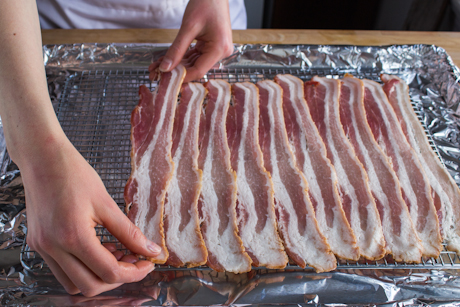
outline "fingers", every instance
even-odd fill
[[[117,260],[117,261],[121,261],[130,263],[134,264],[135,262],[139,261],[139,259],[136,255],[130,254],[125,255],[124,253],[116,248],[116,244],[112,243],[104,243],[103,246],[114,255]]]
[[[203,53],[201,56],[197,57],[193,65],[193,66],[187,68],[187,73],[184,79],[184,83],[192,81],[203,77],[209,69],[213,67],[220,59],[220,55],[216,53],[211,52],[209,53]]]
[[[111,251],[115,246],[112,244],[101,245],[95,236],[84,244],[73,251],[55,250],[50,256],[44,252],[40,253],[57,279],[64,287],[69,294],[76,294],[81,292],[84,295],[90,297],[106,291],[114,289],[124,283],[142,280],[154,267],[153,263],[146,261],[139,261],[135,255],[125,255],[120,251]]]
[[[111,252],[114,257],[119,261],[123,258],[124,254],[124,253],[116,248],[116,244],[112,243],[104,243],[103,245],[107,250]]]
[[[233,45],[230,41],[222,42],[218,41],[214,42],[212,41],[206,42],[202,41],[198,41],[194,48],[190,49],[186,54],[184,58],[183,63],[187,70],[187,73],[184,79],[184,82],[189,82],[198,79],[202,78],[211,68],[223,58],[231,55],[233,51]]]
[[[97,213],[99,216],[104,227],[133,253],[153,258],[159,255],[162,249],[156,244],[147,239],[142,233],[139,228],[134,225],[129,219],[118,207],[112,199],[106,201],[109,203],[109,208],[105,207],[101,208]]]
[[[148,69],[149,73],[149,79],[152,81],[156,80],[158,76],[158,69],[157,69],[162,61],[164,57],[165,56],[162,56],[156,61],[149,65]]]
[[[105,292],[119,287],[122,283],[107,283],[97,276],[85,265],[78,259],[74,256],[68,253],[62,252],[57,254],[54,258],[60,266],[66,275],[71,277],[72,281],[75,285],[81,292],[84,296],[91,297],[103,292]]]
[[[119,261],[124,257],[124,253],[121,251],[116,251],[112,253],[117,260],[118,261]]]
[[[108,250],[113,253],[113,252],[117,251],[116,244],[112,243],[104,243],[103,246]]]
[[[196,60],[200,55],[196,48],[192,48],[187,51],[186,52],[182,60],[180,61],[182,65],[183,65],[187,68],[193,66],[193,65]],[[152,81],[157,80],[159,73],[158,67],[159,67],[164,58],[164,55],[157,60],[151,64],[150,64],[148,68],[149,74],[149,79]]]
[[[66,290],[70,289],[69,282],[69,277],[72,278],[70,282],[84,295],[90,297],[106,291],[112,290],[124,283],[142,280],[155,267],[150,261],[137,261],[137,257],[130,255],[122,257],[121,261],[117,261],[110,251],[100,244],[97,238],[93,237],[94,238],[78,248],[78,252],[73,251],[74,255],[65,251],[54,254],[53,257],[56,261],[47,259],[53,264],[53,273],[58,274],[60,283],[65,284]],[[74,290],[73,293],[79,293]]]
[[[232,54],[233,50],[233,45],[231,44],[207,43],[199,40],[195,46],[187,50],[180,61],[180,62],[187,69],[187,73],[184,82],[190,82],[202,78],[208,71],[210,69],[223,58]],[[159,70],[157,69],[160,65],[165,57],[163,56],[148,66],[149,75],[149,79],[153,81],[158,77]]]
[[[80,293],[80,291],[70,279],[56,262],[49,256],[45,253],[39,253],[48,265],[56,278],[59,282],[65,289],[68,293],[72,295]]]
[[[89,298],[80,296],[74,296],[69,298],[69,302],[66,306],[82,305],[89,306],[141,306],[143,303],[151,300],[151,298],[141,298],[123,297],[103,296],[98,296],[93,298]]]
[[[194,65],[196,61],[201,55],[199,51],[198,52],[195,48],[191,48],[185,55],[184,58],[181,63],[188,69]]]
[[[161,62],[164,58],[164,56],[159,57],[156,61],[149,65],[148,70],[149,72],[153,72],[157,69]]]
[[[104,282],[110,284],[135,282],[141,280],[150,272],[154,269],[154,264],[149,261],[139,261],[136,256],[132,255],[122,256],[121,261],[117,261],[113,254],[103,246],[96,237],[92,237],[84,241],[78,249],[68,251],[71,253]]]
[[[128,255],[124,255],[120,260],[124,262],[131,263],[133,264],[139,261],[139,260],[135,255],[129,254]]]
[[[159,66],[159,70],[163,72],[167,72],[171,70],[178,65],[192,42],[195,38],[198,33],[197,33],[195,29],[186,28],[181,26],[181,27],[175,39],[172,44],[169,48]]]

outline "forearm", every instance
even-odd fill
[[[105,227],[129,249],[135,253],[149,257],[156,257],[161,249],[146,238],[134,224],[127,218],[107,192],[102,181],[96,172],[71,144],[64,134],[55,115],[48,93],[42,55],[41,38],[35,1],[29,0],[0,0],[0,115],[2,119],[9,154],[21,169],[27,203],[28,226],[27,243],[43,257],[56,277],[69,293],[74,294],[81,292],[89,297],[114,288],[125,282],[139,281],[155,267],[150,261],[138,261],[137,257],[130,255],[125,256],[113,246],[110,250],[101,245],[93,228],[98,224]]]
[[[47,89],[46,79],[43,62],[41,39],[37,10],[35,1],[27,0],[8,0],[0,2],[0,115],[2,119],[7,146],[11,157],[19,166],[25,168],[34,163],[41,151],[48,151],[53,146],[65,138],[53,110]]]

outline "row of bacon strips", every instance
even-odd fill
[[[437,257],[442,249],[442,238],[450,250],[460,253],[460,191],[430,147],[425,134],[411,106],[407,85],[396,76],[382,75],[384,85],[347,76],[341,80],[315,77],[306,83],[291,75],[277,75],[274,80],[229,84],[222,80],[211,80],[204,85],[197,83],[181,84],[186,72],[184,67],[180,66],[169,73],[163,73],[154,94],[141,85],[139,105],[132,112],[132,173],[125,188],[128,215],[147,237],[162,247],[162,255],[152,260],[156,263],[192,267],[206,264],[215,270],[238,273],[250,271],[251,267],[284,268],[290,259],[301,267],[309,265],[319,272],[335,270],[337,264],[336,257],[349,260],[367,259],[376,260],[390,254],[397,261],[420,262],[422,256]]]

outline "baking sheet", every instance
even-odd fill
[[[449,253],[445,259],[424,262],[421,266],[414,267],[401,265],[391,266],[383,265],[377,270],[374,263],[361,266],[349,266],[331,273],[316,274],[310,270],[291,268],[284,270],[254,270],[247,274],[218,273],[208,270],[155,270],[141,282],[127,285],[90,299],[79,296],[69,296],[54,279],[38,256],[26,250],[21,251],[27,229],[24,195],[19,172],[6,153],[3,134],[0,134],[0,191],[0,304],[49,305],[160,305],[261,304],[328,304],[441,305],[447,302],[460,301],[460,283],[457,258]],[[459,90],[460,72],[442,47],[421,45],[373,47],[343,46],[237,45],[233,55],[221,62],[202,81],[212,78],[224,78],[231,82],[252,81],[273,77],[278,73],[292,73],[306,80],[316,75],[338,78],[347,73],[376,80],[380,73],[397,74],[409,84],[412,101],[445,165],[458,184],[460,183],[459,104]],[[121,152],[129,151],[129,132],[117,131],[103,121],[104,117],[129,122],[126,116],[137,102],[137,88],[139,83],[149,83],[146,69],[149,63],[164,54],[165,45],[137,44],[80,44],[72,45],[44,46],[44,57],[48,78],[49,91],[59,119],[70,139],[100,174],[109,192],[122,208],[123,167],[117,172],[108,167],[114,163],[124,163],[126,156],[104,155],[109,145],[121,148]],[[82,120],[95,132],[89,136],[78,132],[78,120]],[[97,107],[93,120],[92,115],[80,116],[85,103],[90,108]],[[99,229],[101,240],[114,240],[103,229]],[[156,84],[148,84],[152,90]]]

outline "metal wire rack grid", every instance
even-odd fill
[[[130,156],[130,118],[131,112],[138,102],[138,90],[140,85],[145,85],[154,90],[157,83],[150,83],[147,70],[118,70],[100,71],[96,70],[79,72],[69,76],[65,82],[63,91],[57,105],[56,113],[62,127],[68,137],[77,149],[96,170],[104,183],[108,192],[124,212],[125,207],[123,195],[124,186],[131,173]],[[338,78],[344,76],[332,70],[303,71],[295,69],[236,69],[232,70],[214,70],[207,74],[201,82],[211,79],[224,79],[231,83],[248,81],[255,82],[265,79],[273,79],[276,74],[290,74],[295,75],[304,80],[310,80],[314,75]],[[424,258],[420,264],[398,263],[388,257],[378,261],[370,261],[362,260],[355,262],[338,260],[338,269],[432,269],[436,268],[449,269],[460,268],[460,260],[454,252],[446,251],[445,246],[439,258]],[[43,273],[50,271],[36,252],[32,251],[25,245],[21,253],[21,261],[28,271]],[[102,243],[115,243],[118,249],[127,252],[125,247],[103,227],[97,226],[96,232]],[[360,77],[380,82],[380,71],[360,71]],[[425,129],[431,146],[443,161],[428,130]],[[174,268],[167,266],[160,266],[159,270],[191,270],[187,268]],[[419,119],[423,122],[420,113],[413,104]],[[299,269],[294,265],[288,265],[287,269]],[[210,269],[207,267],[200,267],[194,269],[205,270]]]

